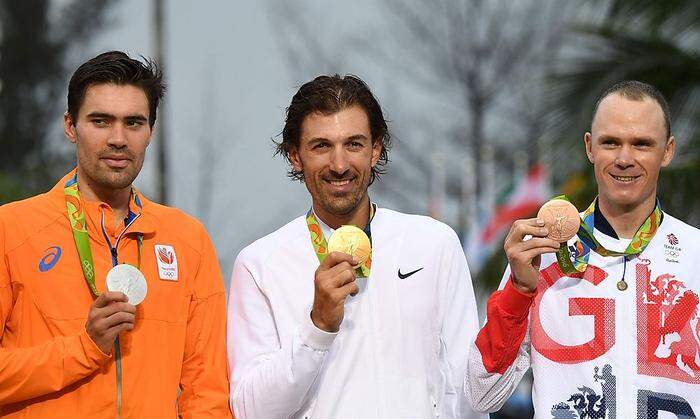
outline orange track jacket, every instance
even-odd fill
[[[47,193],[0,207],[0,393],[0,416],[4,418],[116,418],[148,418],[204,418],[231,418],[228,400],[229,389],[226,356],[225,293],[218,263],[212,244],[202,224],[180,211],[141,199],[141,208],[131,207],[133,221],[125,230],[125,222],[115,222],[110,207],[104,203],[84,202],[98,290],[105,291],[105,276],[113,265],[114,255],[119,263],[138,265],[137,236],[143,234],[140,268],[147,280],[148,291],[145,300],[138,306],[134,330],[120,333],[121,363],[121,384],[115,366],[115,351],[109,356],[102,353],[86,332],[85,325],[93,298],[83,275],[67,214],[63,188],[72,171]]]

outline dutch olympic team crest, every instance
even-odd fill
[[[178,281],[178,263],[176,253],[173,246],[156,244],[154,247],[159,274],[160,279],[168,281]]]

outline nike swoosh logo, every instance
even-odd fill
[[[399,267],[398,273],[398,277],[401,279],[405,279],[418,272],[422,270],[424,268],[422,267],[420,268],[415,270],[411,272],[404,274],[401,273],[400,269]]]

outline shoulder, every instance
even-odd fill
[[[3,233],[5,242],[5,249],[9,250],[23,243],[26,239],[43,230],[50,225],[64,218],[67,220],[65,213],[47,194],[41,194],[22,200],[8,203],[0,206],[0,233]]]
[[[151,202],[144,203],[142,214],[143,221],[149,223],[153,229],[158,240],[170,242],[180,243],[195,254],[202,257],[216,253],[210,237],[204,225],[197,219],[193,216],[180,209]]]
[[[309,240],[308,233],[304,217],[299,216],[273,232],[258,239],[241,250],[237,258],[237,263],[253,263],[267,259],[289,247],[295,247],[297,240]]]
[[[428,216],[404,213],[384,208],[379,208],[377,214],[381,216],[382,223],[386,225],[390,228],[395,228],[405,230],[407,235],[427,239],[450,240],[459,240],[455,231],[447,224]]]
[[[144,214],[153,218],[156,223],[156,227],[160,229],[179,231],[183,234],[189,233],[199,235],[206,232],[204,225],[197,219],[193,216],[180,209],[152,202],[148,202],[147,206],[144,206]]]
[[[666,237],[661,238],[665,241],[671,242],[672,245],[682,245],[694,248],[700,248],[700,229],[692,226],[664,212],[664,217],[659,231]]]

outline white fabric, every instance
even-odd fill
[[[370,279],[357,278],[360,293],[346,301],[344,319],[337,334],[327,333],[316,328],[309,318],[314,295],[314,275],[319,263],[311,244],[305,217],[299,217],[280,229],[248,246],[238,255],[232,276],[229,306],[228,340],[232,407],[237,418],[388,418],[471,417],[463,388],[469,345],[479,327],[472,285],[463,250],[455,233],[446,225],[427,217],[408,215],[379,208],[371,224],[373,255]],[[423,270],[402,280],[397,272],[407,273],[419,268]]]
[[[683,400],[694,409],[694,415],[700,415],[700,370],[678,366],[662,366],[658,359],[655,365],[666,373],[653,372],[642,358],[645,346],[665,357],[658,339],[646,345],[643,335],[659,329],[664,320],[655,324],[649,322],[645,311],[661,307],[648,299],[658,291],[648,288],[649,282],[636,273],[649,269],[651,282],[660,279],[665,285],[670,280],[677,280],[680,293],[663,304],[662,311],[678,304],[680,297],[686,290],[698,295],[700,288],[700,231],[664,213],[663,222],[649,245],[639,256],[628,261],[625,269],[622,257],[602,257],[592,252],[589,264],[604,270],[607,275],[597,286],[583,279],[562,277],[543,293],[540,304],[531,306],[527,333],[515,361],[503,375],[486,371],[479,351],[474,344],[470,355],[468,379],[470,397],[479,411],[497,411],[513,392],[528,367],[532,366],[534,379],[533,396],[536,418],[559,418],[600,417],[621,419],[657,417],[638,406],[646,405],[647,395],[667,394],[658,398],[669,401],[654,402],[658,406],[669,408],[678,400]],[[539,352],[533,343],[533,311],[538,309],[543,331],[558,344],[572,346],[586,343],[594,337],[594,315],[571,315],[572,298],[595,299],[611,299],[615,313],[606,311],[605,316],[614,326],[614,332],[607,335],[615,341],[606,352],[590,360],[568,363],[556,362]],[[695,331],[684,335],[684,348],[673,346],[674,357],[681,351],[700,363],[697,309],[685,326]],[[598,396],[607,395],[606,413],[598,416],[585,416],[586,409],[600,409],[600,402],[588,403],[579,410],[575,409],[575,395],[585,395],[589,389],[594,390],[593,400]],[[616,240],[595,230],[596,238],[609,250],[624,250],[630,240]],[[542,257],[541,270],[557,261],[552,253]],[[617,284],[624,274],[628,287],[625,291],[618,290]],[[504,287],[509,277],[509,267],[503,278],[500,289]],[[677,417],[664,411],[658,417]],[[674,336],[668,335],[665,339],[672,343]]]

